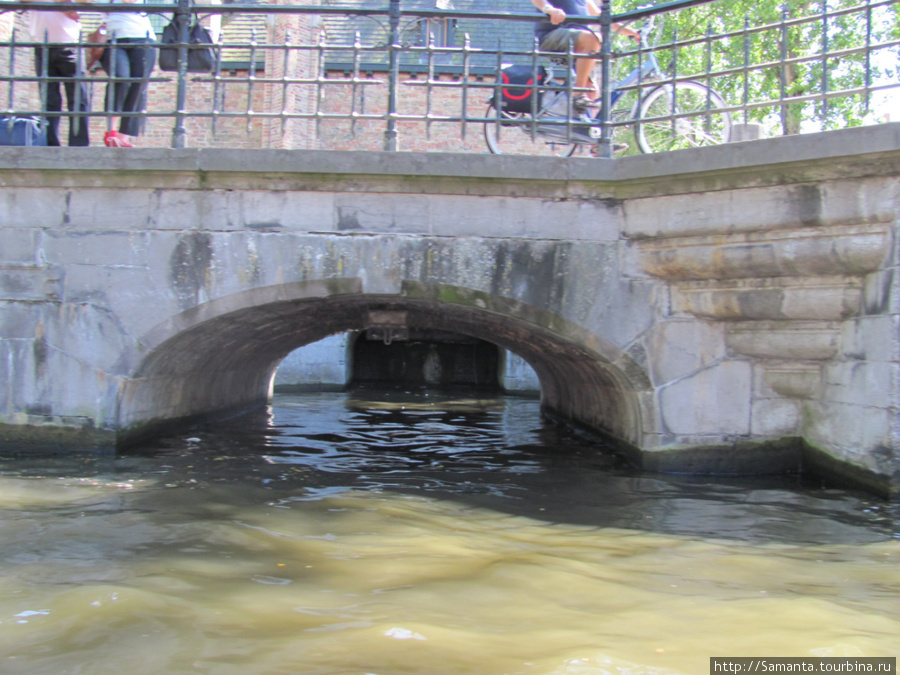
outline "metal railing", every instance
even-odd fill
[[[486,124],[501,124],[486,105],[501,98],[502,84],[496,77],[503,64],[529,64],[536,74],[551,55],[537,50],[530,29],[538,17],[525,0],[522,12],[495,13],[407,9],[397,0],[380,9],[322,5],[192,5],[186,0],[173,4],[67,4],[65,8],[81,12],[83,29],[78,57],[82,66],[74,80],[89,85],[91,132],[106,130],[121,113],[106,109],[100,100],[108,83],[129,79],[83,69],[87,30],[109,12],[140,11],[179,22],[183,44],[177,46],[184,60],[188,25],[195,17],[231,23],[217,35],[215,67],[208,73],[189,73],[184,64],[174,73],[155,71],[144,80],[152,93],[145,108],[127,114],[147,120],[148,132],[141,145],[181,147],[257,147],[486,152],[482,131]],[[786,6],[773,20],[758,22],[741,17],[737,27],[715,15],[716,0],[679,0],[656,6],[614,13],[609,0],[602,1],[600,17],[570,17],[575,23],[598,24],[603,47],[596,56],[601,77],[601,109],[597,119],[599,156],[611,156],[616,139],[633,132],[636,125],[665,121],[676,135],[681,119],[702,114],[703,110],[656,109],[651,118],[638,104],[654,86],[666,85],[675,91],[686,82],[698,82],[722,98],[715,108],[728,114],[734,123],[758,125],[765,135],[799,133],[875,123],[900,114],[900,81],[896,78],[900,39],[900,3],[896,0],[806,2],[807,13],[795,17]],[[33,70],[33,51],[51,46],[23,35],[22,11],[59,11],[58,3],[0,1],[0,77],[0,115],[45,117],[46,90],[65,79],[53,76]],[[637,47],[615,36],[615,23],[655,21],[657,35]],[[541,125],[536,104],[532,115],[502,121],[503,126],[520,127],[533,140]],[[423,41],[423,27],[436,20],[456,29]],[[660,65],[655,81],[643,80],[644,65],[651,58]],[[574,95],[571,77],[561,77],[551,89]],[[635,81],[616,90],[615,83],[627,71],[640,73]],[[59,117],[77,125],[79,116],[64,105]],[[579,55],[561,55],[563,74]],[[563,120],[561,128],[571,133],[572,120]],[[705,12],[711,18],[704,26],[699,19]],[[240,18],[244,32],[232,30]],[[531,84],[534,95],[545,88]]]

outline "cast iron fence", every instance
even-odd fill
[[[225,28],[214,47],[218,57],[212,73],[188,73],[184,64],[187,45],[181,43],[182,67],[176,72],[154,71],[147,83],[163,93],[135,115],[168,127],[166,144],[177,148],[192,144],[227,147],[236,142],[235,122],[245,125],[238,147],[299,147],[485,152],[481,135],[484,125],[498,122],[487,113],[486,104],[499,96],[502,86],[496,75],[505,63],[530,64],[536,74],[550,55],[540,52],[529,35],[537,16],[527,0],[521,12],[480,12],[406,7],[396,0],[383,7],[237,4],[201,5],[180,0],[175,4],[150,3],[139,5],[73,3],[65,6],[83,14],[82,52],[87,49],[86,34],[108,11],[143,11],[158,17],[158,26],[175,17],[185,40],[192,16],[216,20],[238,17],[261,17],[255,28],[236,37]],[[655,84],[638,79],[616,92],[611,85],[624,72],[640,70],[649,57],[657,60],[671,86],[697,81],[722,96],[720,106],[734,123],[759,125],[765,135],[819,131],[900,119],[900,83],[897,78],[900,43],[900,5],[897,0],[806,2],[807,13],[795,16],[786,5],[773,21],[754,23],[747,17],[737,29],[708,9],[725,6],[721,0],[684,0],[614,13],[609,0],[602,1],[600,17],[571,17],[576,22],[595,25],[604,45],[597,56],[603,84],[597,155],[610,157],[614,138],[634,124],[634,114],[614,115],[616,97],[636,99]],[[7,21],[6,34],[0,34],[0,106],[7,116],[43,116],[46,85],[60,80],[32,70],[32,53],[48,45],[22,34],[22,21]],[[615,36],[612,25],[623,22],[643,23],[653,20],[657,26],[653,40],[637,46]],[[22,11],[59,11],[55,2],[0,2],[0,20]],[[90,124],[108,127],[113,116],[92,94]],[[686,32],[682,19],[687,12],[704,13],[711,17],[704,27]],[[78,75],[98,93],[112,78],[101,71]],[[662,114],[675,131],[681,113]],[[557,86],[572,95],[571,78],[562,78]],[[533,118],[520,123],[533,135],[538,124]],[[467,27],[478,26],[479,40],[474,42]],[[571,66],[576,56],[570,53],[562,58]],[[64,110],[59,115],[71,120],[74,114]]]

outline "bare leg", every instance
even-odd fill
[[[596,99],[599,95],[599,91],[596,83],[592,81],[592,74],[597,60],[593,58],[580,58],[576,60],[575,68],[576,72],[575,85],[576,88],[592,89],[594,94],[589,94],[591,99]],[[600,43],[598,39],[592,32],[582,31],[573,47],[577,53],[597,53],[600,49]]]

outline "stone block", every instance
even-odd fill
[[[898,216],[898,200],[900,200],[900,188],[895,176],[874,176],[860,179],[827,181],[818,188],[821,198],[821,210],[819,218],[822,223],[893,224]]]
[[[0,345],[4,340],[17,339],[30,339],[34,337],[38,324],[41,319],[42,313],[32,302],[8,302],[0,301]]]
[[[0,300],[23,301],[34,301],[53,300],[59,298],[61,290],[59,271],[55,266],[0,265]]]
[[[338,217],[335,205],[335,194],[330,192],[267,191],[262,192],[237,193],[221,191],[228,199],[224,203],[229,212],[216,220],[227,224],[223,227],[214,229],[240,229],[265,232],[290,230],[300,232],[329,232],[337,230]]]
[[[782,364],[778,365],[766,364],[760,368],[763,383],[767,390],[781,397],[800,399],[811,399],[816,397],[820,394],[823,379],[821,366],[800,364]]]
[[[772,229],[794,223],[795,219],[785,208],[786,194],[784,187],[757,188],[640,198],[626,201],[623,207],[624,215],[622,235],[629,238],[660,237],[675,237]]]
[[[745,436],[750,432],[752,376],[750,364],[741,362],[724,362],[664,387],[659,394],[661,416],[666,429],[674,434],[695,436],[710,435]]]
[[[862,310],[866,315],[900,314],[900,267],[895,266],[867,275],[864,280],[862,305]]]
[[[70,191],[66,212],[67,218],[66,227],[76,229],[125,231],[130,230],[144,230],[153,225],[157,202],[157,194],[155,190],[134,188],[128,189],[84,188]]]
[[[765,137],[764,129],[763,125],[755,123],[745,123],[743,124],[733,124],[731,128],[731,133],[730,142],[732,143],[758,140]]]
[[[42,252],[47,261],[59,265],[103,266],[112,267],[142,267],[146,265],[148,243],[151,236],[149,232],[126,231],[104,231],[90,232],[66,230],[47,232],[44,240]]]
[[[120,325],[123,333],[129,335],[129,340],[135,339],[179,310],[162,274],[154,274],[149,269],[132,267],[106,267],[102,268],[75,266],[69,266],[66,277],[65,302],[70,305],[89,304],[95,307],[98,313],[106,313]]]
[[[729,350],[747,356],[770,359],[807,360],[827,360],[837,355],[839,348],[839,332],[840,324],[833,322],[781,321],[758,321],[727,325],[725,332],[725,341]]]
[[[420,195],[405,195],[350,193],[335,194],[334,202],[336,230],[340,232],[361,233],[380,232],[427,234],[429,230],[429,209],[428,198]]]
[[[837,227],[779,231],[658,239],[638,242],[642,267],[646,273],[670,280],[755,278],[776,277],[822,277],[846,275],[863,275],[878,269],[890,249],[891,235],[885,227],[873,230],[871,226],[835,226]]]
[[[754,400],[752,408],[751,434],[758,439],[767,438],[776,438],[788,436],[799,436],[801,429],[801,406],[799,402],[781,399]]]
[[[67,193],[63,189],[19,187],[14,190],[10,189],[0,191],[0,223],[9,228],[58,228],[66,225],[66,207]]]
[[[42,232],[36,228],[0,228],[0,240],[2,244],[0,248],[0,268],[5,265],[36,266],[40,261],[38,255]]]
[[[888,316],[865,316],[843,322],[841,336],[842,354],[849,359],[876,362],[900,362],[900,315],[895,314]]]
[[[149,215],[148,228],[164,230],[223,230],[231,227],[233,218],[241,222],[235,215],[241,212],[237,205],[243,197],[227,191],[213,190],[200,191],[194,190],[162,190],[152,202],[152,211]]]
[[[674,321],[657,322],[649,332],[645,340],[649,371],[652,381],[658,386],[683,378],[711,366],[726,355],[723,343],[723,326],[695,320],[689,321],[678,320]]]
[[[856,315],[860,311],[861,290],[859,282],[854,279],[808,279],[755,279],[726,282],[685,282],[672,288],[672,304],[675,311],[687,312],[699,317],[726,320],[837,320]]]
[[[4,336],[0,340],[0,415],[10,412],[15,409],[12,403],[12,388],[13,382],[12,363],[11,340]]]
[[[896,470],[895,461],[889,449],[900,446],[895,423],[896,412],[882,408],[831,401],[812,401],[805,404],[803,410],[803,436],[814,446],[824,449],[837,458],[876,472],[882,475],[890,475]]]
[[[59,353],[79,363],[88,364],[99,370],[106,371],[113,369],[131,340],[123,331],[122,326],[111,314],[108,308],[89,303],[56,305],[53,312],[45,312],[45,333],[48,344]]]
[[[900,363],[888,363],[853,361],[846,361],[826,364],[824,368],[825,387],[821,400],[825,402],[832,402],[883,409],[896,408],[900,399]]]

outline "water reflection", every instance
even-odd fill
[[[4,672],[40,673],[129,672],[295,673],[706,673],[711,655],[895,655],[900,647],[900,548],[892,506],[857,494],[805,485],[793,479],[722,482],[636,475],[610,453],[538,420],[536,400],[327,395],[280,398],[271,411],[160,441],[117,458],[5,461],[0,479],[0,650]]]

